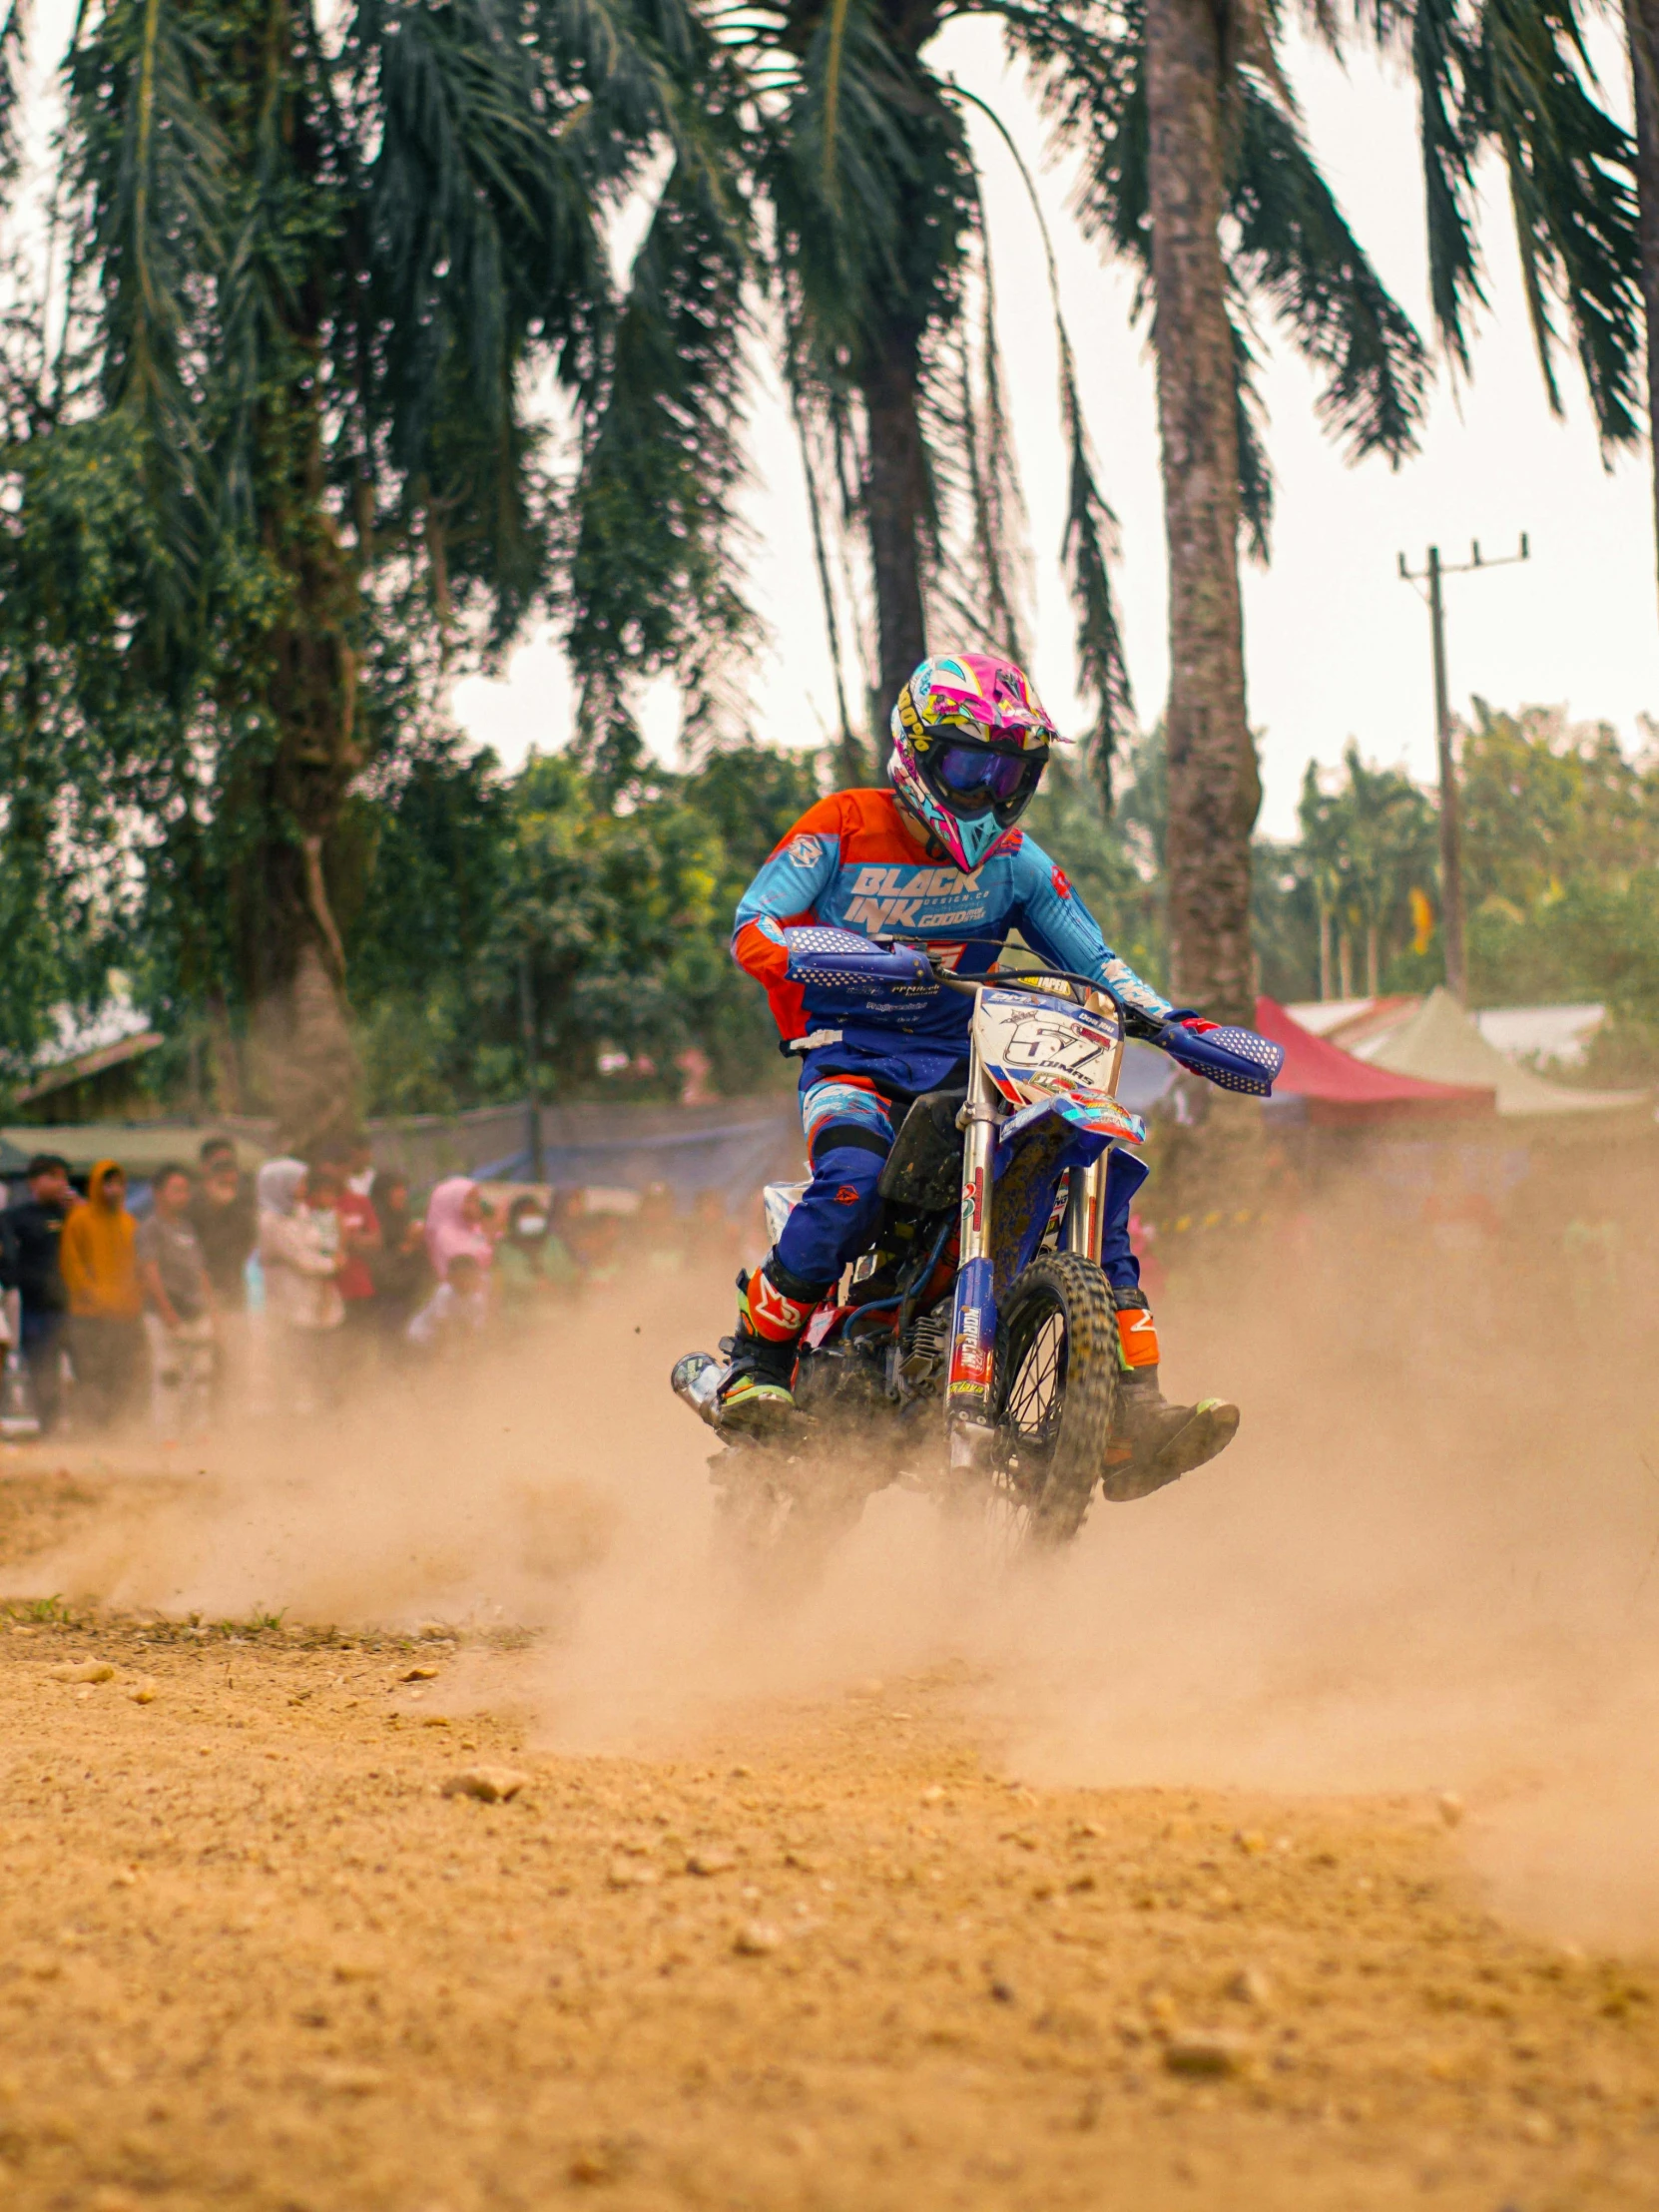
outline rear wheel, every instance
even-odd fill
[[[1103,1470],[1116,1406],[1118,1367],[1115,1323],[1108,1281],[1097,1264],[1075,1253],[1044,1253],[1019,1275],[1004,1303],[998,1326],[994,1406],[997,1440],[991,1507],[1013,1543],[1029,1548],[1052,1548],[1076,1537]]]

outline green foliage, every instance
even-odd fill
[[[1597,1047],[1601,1080],[1631,1080],[1633,1070],[1659,1068],[1651,1043],[1659,1034],[1659,760],[1650,749],[1632,759],[1607,725],[1570,726],[1558,709],[1498,713],[1479,700],[1461,738],[1460,780],[1465,913],[1471,1001],[1476,1006],[1602,1000],[1613,1010],[1613,1030]],[[1308,767],[1299,814],[1302,836],[1295,845],[1260,844],[1254,931],[1264,987],[1278,997],[1309,997],[1375,990],[1424,991],[1444,976],[1437,931],[1419,945],[1411,892],[1438,904],[1437,825],[1433,802],[1398,772],[1370,769],[1350,744],[1341,781]]]
[[[818,796],[817,760],[745,744],[714,753],[696,771],[656,773],[613,809],[604,776],[568,753],[533,757],[509,779],[488,758],[438,746],[375,797],[374,882],[348,946],[353,974],[364,980],[359,1041],[371,1111],[442,1111],[522,1095],[526,1083],[520,974],[529,982],[542,1090],[552,1098],[615,1093],[598,1075],[597,1054],[607,1047],[653,1060],[657,1095],[677,1095],[676,1055],[694,1045],[710,1057],[717,1088],[742,1092],[783,1078],[766,1003],[729,957],[733,914],[742,891],[777,840]]]

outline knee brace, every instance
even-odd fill
[[[837,1279],[845,1263],[865,1247],[879,1217],[881,1203],[877,1186],[892,1141],[865,1126],[834,1122],[818,1130],[812,1149],[813,1178],[806,1193],[790,1215],[772,1257],[797,1280],[828,1286]]]

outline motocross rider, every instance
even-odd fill
[[[814,923],[922,941],[957,974],[984,975],[1011,929],[1054,966],[1099,978],[1121,1005],[1157,1022],[1185,1018],[1114,954],[1063,872],[1016,824],[1038,788],[1056,731],[1021,669],[994,655],[954,653],[924,659],[903,688],[891,713],[890,790],[843,790],[817,803],[789,831],[755,877],[737,910],[735,959],[766,988],[785,1051],[802,1058],[802,1109],[813,1179],[760,1268],[739,1277],[740,1311],[720,1406],[720,1424],[765,1431],[791,1415],[798,1346],[812,1313],[849,1261],[867,1251],[882,1210],[876,1184],[908,1104],[923,1093],[966,1083],[971,997],[941,987],[888,1012],[789,982],[786,928]],[[1131,1200],[1148,1172],[1140,1160],[1114,1149],[1108,1170],[1102,1261],[1117,1312],[1122,1385],[1113,1456],[1156,1467],[1160,1478],[1190,1470],[1226,1446],[1238,1424],[1237,1408],[1213,1400],[1173,1405],[1159,1391],[1157,1335],[1127,1231]]]

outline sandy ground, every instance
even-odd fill
[[[556,1356],[379,1394],[335,1431],[259,1434],[176,1467],[150,1450],[12,1449],[0,1470],[0,2207],[392,2207],[415,2212],[596,2200],[622,2207],[1387,2207],[1552,2212],[1659,2202],[1659,1798],[1654,1743],[1659,1491],[1630,1363],[1551,1375],[1522,1329],[1440,1330],[1426,1352],[1410,1287],[1337,1328],[1315,1275],[1301,1312],[1220,1291],[1170,1302],[1171,1383],[1208,1381],[1245,1398],[1248,1424],[1226,1468],[1096,1519],[1054,1573],[1013,1582],[950,1552],[920,1500],[883,1497],[814,1592],[748,1602],[710,1567],[702,1433],[666,1396],[665,1356],[718,1333],[726,1290],[689,1280],[561,1325]],[[475,1769],[506,1771],[504,1803],[444,1791]],[[1591,1389],[1602,1412],[1593,1454],[1563,1417]]]

